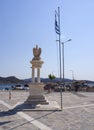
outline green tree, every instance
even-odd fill
[[[51,79],[52,80],[56,78],[55,75],[51,74],[48,75],[49,79]]]

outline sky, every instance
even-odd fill
[[[32,51],[36,44],[41,48],[42,48],[42,52],[41,57],[44,62],[41,69],[41,77],[47,78],[49,74],[53,74],[57,77],[59,77],[60,73],[59,55],[58,42],[55,42],[59,35],[56,35],[54,26],[55,20],[55,12],[60,6],[60,16],[61,38],[61,42],[64,42],[71,38],[73,40],[64,44],[64,50],[65,72],[65,78],[75,79],[80,80],[94,80],[94,62],[93,58],[94,54],[94,0],[0,0],[0,77],[16,76],[17,78],[24,79],[31,77],[31,66],[30,62],[34,56]],[[61,48],[62,50],[62,45]]]

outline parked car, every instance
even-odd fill
[[[28,90],[30,88],[21,84],[18,84],[12,87],[14,91],[15,90]]]

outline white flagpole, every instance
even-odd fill
[[[57,29],[56,32],[59,35],[59,39],[55,41],[58,41],[59,42],[59,62],[60,62],[60,83],[62,79],[62,71],[61,71],[61,31],[60,31],[60,7],[58,7],[58,12],[55,12],[56,14],[54,14],[58,16],[58,23],[56,23],[57,25],[55,25],[55,27],[58,27],[54,29]],[[60,85],[61,110],[62,110],[63,106],[62,106],[62,86]],[[57,21],[54,21],[57,22]],[[55,20],[57,20],[55,19]],[[58,28],[59,27],[59,28]]]

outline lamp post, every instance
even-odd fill
[[[72,79],[74,82],[74,71],[73,70],[69,70],[72,72]]]
[[[61,42],[62,46],[62,59],[63,71],[63,88],[64,86],[64,78],[65,74],[64,69],[64,44],[67,42],[69,42],[73,39],[68,39],[67,41],[63,42]],[[62,87],[61,90],[61,110],[63,108],[62,103]]]

